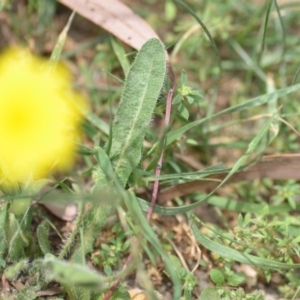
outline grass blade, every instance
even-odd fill
[[[184,1],[178,0],[174,0],[174,2],[178,4],[184,8],[187,11],[195,18],[202,28],[207,36],[211,44],[216,55],[218,59],[218,64],[220,71],[221,69],[221,59],[218,48],[212,36],[209,31],[205,25],[201,20],[194,12]]]
[[[197,227],[194,220],[191,218],[190,220],[191,228],[196,239],[199,243],[209,250],[218,254],[224,257],[232,260],[266,269],[276,269],[274,270],[283,269],[291,269],[300,268],[300,264],[288,264],[280,262],[270,260],[262,258],[252,255],[241,252],[226,246],[220,244],[213,241],[208,238],[203,234],[201,232]]]
[[[263,50],[264,52],[265,42],[267,27],[268,23],[271,11],[271,10],[274,0],[269,0],[267,7],[266,15],[264,25],[263,33],[263,37],[262,41],[261,48],[258,58],[258,63],[259,63],[262,56]]]
[[[300,88],[300,83],[292,86],[280,89],[275,92],[259,96],[252,99],[243,103],[232,106],[228,108],[210,116],[199,120],[194,121],[182,127],[175,130],[171,131],[167,134],[167,145],[171,144],[174,141],[182,136],[186,132],[190,129],[203,123],[215,117],[222,115],[226,113],[230,113],[234,112],[241,111],[255,107],[265,104],[274,99],[274,97],[280,98],[294,92],[298,91]]]

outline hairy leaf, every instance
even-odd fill
[[[110,158],[115,171],[124,187],[133,168],[139,163],[141,157],[141,151],[145,134],[150,123],[155,106],[163,86],[167,70],[165,52],[164,47],[160,41],[154,38],[145,43],[139,52],[134,62],[129,71],[126,81],[121,101],[118,108],[112,128],[112,142],[110,148]]]

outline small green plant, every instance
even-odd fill
[[[279,290],[283,295],[285,299],[297,299],[298,296],[299,298],[300,292],[299,288],[300,284],[299,275],[292,270],[289,270],[285,275],[286,280],[287,278],[287,283],[285,283],[279,287]]]
[[[103,243],[100,245],[101,249],[92,254],[92,260],[94,264],[102,268],[105,274],[109,276],[113,274],[113,269],[117,269],[122,268],[120,264],[122,257],[127,254],[128,255],[130,248],[130,244],[126,237],[126,233],[121,229],[119,222],[112,228],[111,232],[115,235],[115,237],[111,237],[107,239],[107,243]]]
[[[292,209],[296,209],[297,205],[296,197],[299,195],[300,191],[300,185],[294,180],[289,180],[283,185],[275,185],[274,188],[277,192],[272,198],[272,201],[273,199],[275,205],[283,204],[286,200]]]
[[[227,285],[235,287],[240,285],[244,282],[246,278],[244,274],[238,272],[234,272],[231,267],[227,262],[225,268],[213,269],[210,272],[210,277],[213,282],[216,286],[223,287],[221,286]]]
[[[233,290],[227,289],[208,287],[202,291],[200,298],[200,300],[246,300],[244,299],[251,300],[263,300],[265,299],[263,294],[259,291],[255,291],[251,293],[245,293],[245,292],[242,288],[234,289]]]
[[[179,259],[175,256],[170,256],[176,271],[182,283],[183,289],[182,293],[183,297],[183,299],[192,299],[192,293],[195,286],[197,286],[197,279],[194,273],[191,272],[182,266],[182,264]]]
[[[199,105],[200,106],[204,104],[200,102],[203,98],[203,95],[201,94],[199,90],[192,89],[191,87],[187,85],[187,76],[185,71],[182,71],[181,76],[181,84],[179,88],[177,90],[178,94],[174,97],[173,104],[175,106],[177,106],[177,109],[179,113],[185,120],[189,120],[189,116],[190,106],[195,103]]]

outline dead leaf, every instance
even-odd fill
[[[42,199],[39,203],[46,207],[52,214],[61,219],[65,221],[71,221],[75,219],[77,215],[78,211],[77,206],[75,203],[67,203],[56,201],[47,201],[47,199]]]
[[[148,23],[132,11],[128,6],[117,0],[57,0],[92,22],[100,26],[117,37],[125,43],[135,49],[139,50],[146,41],[153,37],[160,38]]]
[[[131,290],[130,289],[129,293],[132,300],[150,300],[149,297],[141,290],[136,288]],[[163,299],[161,295],[157,292],[156,291],[156,295],[158,299]]]
[[[36,296],[39,297],[52,296],[64,293],[63,289],[61,288],[54,288],[53,286],[53,288],[45,290],[43,290],[36,292]]]
[[[2,289],[3,295],[4,293],[7,297],[8,295],[8,294],[10,291],[9,283],[4,273],[2,273],[1,280],[2,285]]]
[[[300,180],[300,154],[281,154],[279,155],[272,155],[263,157],[262,160],[251,166],[245,170],[237,172],[231,176],[231,178],[225,183],[227,184],[241,181],[268,178],[275,180],[284,180],[291,179]],[[160,193],[158,197],[159,203],[163,203],[175,198],[176,197],[180,197],[194,192],[203,191],[210,191],[217,187],[217,185],[229,174],[224,172],[216,175],[206,177],[220,181],[193,181],[181,184],[164,189]]]
[[[138,289],[133,289],[129,291],[130,297],[133,300],[148,300],[148,297],[144,294],[142,290]]]

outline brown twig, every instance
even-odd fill
[[[112,295],[119,285],[122,279],[123,278],[118,278],[120,279],[116,280],[110,288],[108,292],[105,295],[102,300],[109,300]],[[128,264],[131,262],[128,262],[130,257],[132,261],[132,255],[131,253],[129,257],[128,257],[124,267],[125,269],[127,266],[127,262]]]
[[[250,181],[256,179],[268,178],[274,180],[287,180],[289,179],[300,180],[300,155],[298,154],[286,153],[288,154],[282,154],[265,156],[260,160],[246,169],[240,170],[233,174],[226,182],[226,184],[239,182],[242,181]],[[161,205],[177,197],[181,197],[191,193],[203,191],[207,192],[213,190],[228,176],[228,172],[219,173],[207,176],[205,181],[197,180],[182,183],[163,189],[159,195],[158,200]],[[211,178],[211,181],[207,180]]]

